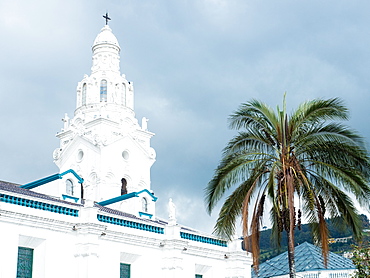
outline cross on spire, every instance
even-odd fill
[[[108,16],[108,12],[107,11],[105,15],[103,15],[103,18],[105,18],[106,24],[107,25],[108,25],[108,21],[112,19]]]

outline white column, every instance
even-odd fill
[[[100,278],[102,273],[99,271],[103,271],[99,258],[99,235],[100,237],[97,217],[97,213],[98,209],[94,207],[92,202],[87,201],[84,208],[80,210],[80,218],[81,224],[76,225],[77,233],[77,240],[75,256],[78,261],[78,278]]]
[[[6,225],[5,223],[2,223],[2,230],[0,238],[0,244],[1,248],[0,257],[0,278],[16,277],[17,271],[17,267],[18,245],[18,233],[14,230],[12,230],[10,225]]]
[[[226,269],[227,277],[244,278],[250,277],[251,269],[252,262],[251,255],[241,249],[241,239],[236,239],[229,243],[229,250],[225,257],[227,261],[227,265]]]

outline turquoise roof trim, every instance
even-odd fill
[[[74,203],[77,203],[79,199],[79,198],[71,196],[64,194],[62,194],[62,196],[63,200],[70,199],[74,201],[76,202]]]
[[[102,206],[106,206],[117,202],[132,198],[133,197],[139,197],[139,195],[145,193],[149,194],[153,201],[156,202],[158,198],[154,196],[151,192],[146,189],[143,190],[138,192],[133,192],[116,197],[103,201],[97,203]]]
[[[19,187],[26,189],[32,189],[41,185],[60,179],[65,175],[69,173],[72,173],[77,179],[80,184],[82,184],[84,180],[73,170],[71,169],[59,174],[59,173],[31,182],[21,186]]]
[[[107,216],[99,214],[98,213],[97,218],[99,221],[111,224],[116,225],[122,226],[130,228],[142,230],[159,234],[164,234],[164,228],[160,227],[137,222],[133,221],[126,220]]]
[[[208,244],[211,244],[224,247],[227,247],[227,242],[223,240],[211,238],[193,234],[182,232],[180,232],[180,237],[184,239],[200,242]]]
[[[140,217],[145,216],[149,217],[149,219],[151,219],[153,215],[154,214],[151,214],[143,212],[139,212],[139,215]]]
[[[33,200],[4,194],[0,194],[0,201],[3,202],[22,206],[29,207],[35,209],[43,210],[48,211],[55,213],[62,214],[75,217],[78,217],[79,210],[66,207],[57,205],[50,204],[43,202]]]

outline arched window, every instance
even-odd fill
[[[74,188],[72,180],[68,179],[66,181],[66,194],[72,196],[74,195]]]
[[[147,212],[148,210],[148,203],[146,198],[144,196],[142,199],[142,208],[143,212]]]
[[[122,178],[121,181],[121,195],[123,195],[127,194],[127,182],[125,178]]]
[[[107,80],[103,79],[102,81],[101,79],[100,94],[100,101],[103,102],[107,102]]]
[[[86,83],[84,83],[82,89],[82,105],[86,105]]]

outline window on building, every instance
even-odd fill
[[[203,276],[204,275],[196,274],[195,273],[195,278],[202,278]]]
[[[142,199],[142,208],[143,212],[148,212],[148,202],[146,198],[144,196]]]
[[[32,278],[33,255],[33,249],[24,247],[18,247],[18,252],[17,271],[17,278]]]
[[[72,180],[68,179],[66,181],[66,194],[72,196],[74,195],[74,186]]]
[[[131,276],[131,271],[130,266],[131,266],[130,264],[120,263],[120,278],[130,278]]]
[[[82,89],[82,105],[86,105],[86,83],[84,83]]]
[[[121,195],[123,195],[127,194],[127,180],[124,178],[122,178],[121,181]]]
[[[105,102],[107,102],[107,80],[103,79],[100,84],[100,101]]]

